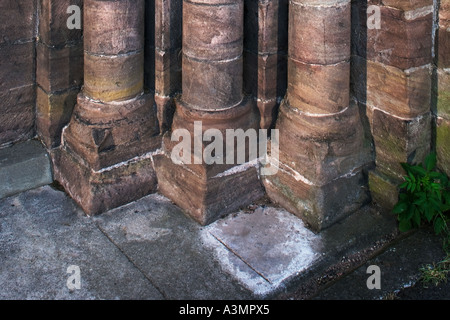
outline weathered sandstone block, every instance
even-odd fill
[[[19,141],[30,139],[34,136],[35,132],[34,128],[35,108],[35,94],[34,85],[29,85],[3,91],[0,91],[0,98],[1,106],[0,121],[1,125],[0,134],[0,145],[8,144]]]
[[[54,93],[48,93],[38,86],[36,92],[36,129],[41,139],[45,144],[49,148],[57,147],[61,141],[61,135],[63,127],[68,123],[71,117],[73,109],[76,103],[79,90],[78,88],[71,89]]]

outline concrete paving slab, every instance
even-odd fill
[[[370,208],[365,208],[330,228],[316,234],[307,229],[301,220],[283,209],[269,205],[257,207],[253,213],[238,212],[218,221],[204,228],[202,235],[206,245],[214,249],[216,259],[225,271],[240,281],[242,285],[261,298],[306,299],[328,282],[341,276],[350,268],[354,268],[398,234],[395,219],[381,214]]]
[[[180,209],[173,204],[166,198],[157,194],[153,194],[119,208],[110,211],[94,218],[99,227],[121,250],[152,282],[167,299],[191,299],[195,300],[208,299],[217,300],[232,299],[253,299],[252,293],[241,286],[231,275],[224,273],[219,264],[214,258],[213,251],[205,246],[201,237],[202,227],[182,213]]]
[[[96,226],[63,192],[45,186],[0,200],[0,299],[31,299],[48,300],[59,299],[64,300],[83,299],[161,299],[162,295],[151,283]],[[67,272],[69,266],[79,266],[80,290],[74,286],[68,287],[67,283],[76,285],[75,271]]]
[[[149,299],[229,300],[277,298],[282,299],[305,299],[326,283],[340,277],[350,268],[356,267],[383,245],[397,228],[393,217],[386,217],[367,207],[319,234],[315,234],[305,227],[300,219],[271,204],[253,206],[252,210],[240,211],[205,227],[199,225],[163,196],[155,194],[92,218],[87,217],[64,193],[45,186],[0,201],[0,286],[4,288],[0,294],[0,299]],[[67,285],[67,268],[70,264],[81,267],[82,290],[68,290]]]
[[[12,146],[0,149],[0,199],[17,193],[53,183],[50,161],[50,159],[45,149],[39,141],[33,140],[19,143]]]
[[[280,299],[309,299],[322,289],[332,283],[339,280],[343,276],[360,266],[368,260],[381,252],[394,241],[400,237],[395,216],[389,213],[380,211],[378,208],[371,206],[366,206],[327,229],[320,232],[321,246],[321,258],[317,260],[303,272],[292,279],[287,285],[287,289],[276,297]],[[366,285],[366,278],[362,284]]]

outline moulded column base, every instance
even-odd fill
[[[215,129],[225,137],[227,129],[257,130],[259,126],[259,113],[253,101],[244,99],[239,105],[230,108],[206,110],[195,109],[179,100],[175,100],[176,108],[171,132],[166,132],[163,138],[164,153],[157,155],[154,159],[160,192],[184,210],[186,214],[202,225],[206,225],[264,196],[264,191],[258,176],[257,160],[250,161],[248,157],[243,163],[239,162],[229,163],[224,162],[208,164],[202,159],[201,163],[196,163],[193,156],[195,147],[191,149],[190,157],[192,162],[179,164],[172,160],[171,153],[174,147],[178,142],[171,141],[172,132],[179,129],[187,130],[191,135],[191,147],[194,139],[195,123],[202,122],[201,134],[210,129]],[[202,141],[201,152],[210,143]],[[238,150],[235,143],[234,151]]]
[[[199,174],[191,170],[186,166],[173,163],[169,156],[163,155],[157,155],[154,159],[159,185],[159,192],[171,200],[185,212],[189,216],[200,224],[205,225],[209,224],[226,215],[237,210],[241,207],[245,206],[264,196],[264,190],[258,178],[258,167],[246,164],[236,167],[212,177],[208,177],[206,173]]]

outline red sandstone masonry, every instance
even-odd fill
[[[47,148],[57,147],[60,143],[62,130],[69,120],[76,102],[76,96],[80,89],[83,82],[83,52],[82,29],[68,29],[67,24],[68,15],[67,10],[70,5],[76,5],[82,9],[82,0],[40,0],[38,4],[39,22],[39,40],[36,45],[37,57],[36,61],[37,103],[36,125],[38,135]]]
[[[400,162],[420,162],[429,151],[432,137],[432,121],[436,120],[436,146],[439,168],[450,175],[450,0],[441,0],[435,57],[436,69],[432,62],[433,0],[292,0],[288,20],[286,0],[185,0],[127,0],[113,1],[85,0],[84,49],[81,30],[69,30],[66,25],[68,5],[82,5],[83,0],[5,0],[0,2],[0,51],[0,146],[34,137],[35,126],[41,139],[51,151],[56,178],[88,214],[99,213],[134,200],[156,190],[158,174],[160,190],[201,224],[207,224],[263,195],[256,165],[247,163],[241,167],[230,165],[174,165],[170,158],[171,149],[177,144],[169,139],[173,130],[185,128],[193,132],[193,121],[203,121],[203,129],[255,129],[272,126],[273,112],[280,110],[276,126],[280,133],[279,173],[271,177],[262,177],[267,192],[273,200],[304,219],[313,229],[320,230],[338,221],[367,201],[364,167],[371,160],[365,135],[374,141],[376,169],[369,172],[370,191],[375,202],[389,208],[397,201],[397,186],[403,174]],[[381,7],[381,30],[367,30],[365,7],[372,4]],[[430,114],[430,104],[437,97],[436,114]],[[163,150],[158,151],[162,137],[157,134],[165,132]],[[432,70],[436,72],[437,88],[433,87]],[[150,93],[143,95],[144,81]],[[86,88],[78,94],[84,79]],[[287,87],[286,99],[279,105]]]
[[[155,67],[154,74],[154,83],[155,99],[157,107],[160,130],[162,133],[170,129],[172,119],[174,110],[174,96],[181,91],[181,67],[182,27],[182,0],[154,0],[155,12],[155,27],[154,31],[155,35],[154,54],[154,63]],[[146,23],[152,23],[151,20]]]
[[[279,104],[279,102],[285,94],[287,77],[287,51],[288,1],[284,0],[280,1],[270,0],[245,0],[244,5],[245,9],[244,24],[244,91],[254,97],[257,102],[261,117],[260,126],[266,129],[273,126]]]
[[[37,22],[36,17],[36,0],[5,0],[0,2],[0,71],[0,147],[32,138],[35,134],[34,120],[35,116],[35,94],[34,90],[35,80],[35,43]]]
[[[367,95],[367,112],[375,145],[376,161],[376,169],[369,174],[369,183],[373,200],[386,208],[391,208],[397,201],[397,186],[404,172],[400,166],[399,162],[420,163],[429,152],[431,145],[431,115],[430,110],[431,92],[433,0],[424,1],[406,2],[392,1],[380,6],[382,23],[380,30],[372,29],[367,31],[367,59],[366,63],[367,83],[366,89]]]
[[[437,101],[436,142],[436,146],[438,162],[438,166],[450,176],[450,1],[446,0],[442,0],[440,4],[439,19],[438,40],[437,57],[438,55],[437,86],[437,95],[438,93]]]

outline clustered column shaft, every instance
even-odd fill
[[[243,97],[243,0],[184,0],[183,5],[183,32],[182,97],[176,101],[176,109],[172,126],[172,132],[178,129],[187,129],[191,134],[192,141],[203,138],[195,136],[194,124],[201,122],[201,134],[210,129],[219,130],[225,138],[227,129],[257,129],[259,121],[257,110],[253,102]],[[263,195],[262,189],[258,181],[256,167],[226,163],[225,156],[220,163],[206,164],[199,154],[192,151],[192,162],[188,164],[174,164],[170,158],[174,145],[169,132],[164,139],[165,155],[155,158],[160,191],[176,203],[201,224],[206,224]],[[202,153],[207,144],[202,140]],[[234,167],[240,167],[235,170],[228,170]]]
[[[154,35],[155,41],[154,56],[155,70],[154,74],[155,88],[155,100],[157,107],[161,133],[170,129],[174,106],[174,96],[181,91],[181,65],[182,29],[182,0],[155,0],[155,14],[146,24],[155,23],[155,30]]]
[[[41,140],[49,150],[60,145],[62,128],[68,123],[77,99],[83,80],[83,46],[82,29],[67,29],[67,8],[72,5],[81,6],[82,0],[49,0],[47,1],[38,1],[38,12],[41,17],[48,17],[48,19],[40,19],[38,30],[39,34],[36,50],[36,131]]]
[[[264,129],[273,128],[280,102],[284,96],[286,90],[287,74],[288,20],[288,0],[245,0],[244,37],[245,37],[244,48],[244,91],[255,98],[261,116],[260,127]]]

